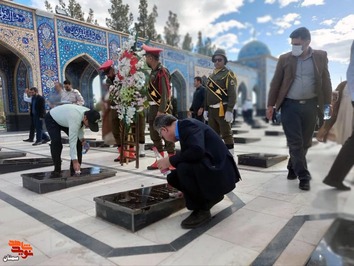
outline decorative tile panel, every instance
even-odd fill
[[[74,59],[81,55],[87,55],[94,59],[95,60],[97,65],[99,65],[102,60],[102,58],[106,58],[107,54],[107,50],[106,47],[103,47],[92,45],[85,43],[78,42],[67,40],[68,39],[59,38],[58,42],[59,50],[60,64],[60,68],[62,71],[62,79],[64,79],[64,74],[63,72],[65,65]]]
[[[8,6],[2,5],[0,3],[0,25],[1,23],[5,24],[22,28],[30,29],[34,30],[33,19],[33,14],[30,12]]]
[[[23,96],[24,90],[25,92],[26,85],[27,67],[21,60],[18,66],[16,78],[17,102],[18,100],[18,112],[21,113],[28,113],[28,103],[24,101]]]
[[[102,45],[106,45],[106,32],[84,26],[79,24],[76,24],[61,20],[57,20],[57,24],[58,36],[63,37],[69,38],[77,40],[89,42],[95,44]]]
[[[38,40],[39,54],[41,78],[42,91],[44,97],[48,97],[48,96],[54,88],[55,82],[59,81],[58,73],[56,47],[56,38],[54,28],[54,24],[53,20],[38,15],[37,20],[37,26]]]
[[[3,99],[8,101],[4,104],[5,109],[5,113],[6,111],[6,106],[8,106],[8,109],[10,113],[14,113],[15,99],[13,95],[13,72],[10,72],[10,68],[7,59],[1,55],[0,56],[0,71],[1,71],[5,74],[5,78],[6,80],[2,82],[3,86],[6,85],[6,93],[4,89],[3,92]]]
[[[39,70],[40,69],[39,64],[37,49],[36,50],[37,44],[37,40],[32,32],[27,32],[20,30],[9,28],[4,28],[0,27],[0,40],[8,45],[9,49],[22,59],[26,61],[25,64],[33,70],[28,72],[34,76],[29,79],[34,81],[29,86],[37,86],[41,83],[39,81],[40,77]]]
[[[108,47],[109,55],[109,59],[111,59],[115,61],[118,60],[117,55],[117,51],[120,46],[120,36],[118,35],[109,33],[108,35],[108,39],[109,49]],[[107,59],[106,57],[104,61],[103,59],[100,63],[104,63]]]

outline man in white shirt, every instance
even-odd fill
[[[34,142],[34,138],[35,128],[33,121],[33,116],[32,111],[30,107],[31,107],[32,99],[32,94],[33,92],[27,88],[26,88],[23,95],[23,100],[28,103],[28,105],[30,113],[30,130],[28,139],[25,139],[22,141],[27,142]]]
[[[61,137],[61,131],[64,131],[68,135],[69,139],[71,163],[70,168],[72,176],[73,175],[80,172],[80,167],[82,160],[82,147],[85,143],[84,134],[84,128],[89,127],[91,131],[95,132],[99,131],[98,122],[100,119],[100,115],[97,111],[88,109],[89,108],[72,104],[66,104],[55,107],[46,114],[45,119],[46,127],[51,139],[51,154],[54,165],[54,170],[53,177],[60,177],[61,167],[61,153],[63,147]]]
[[[62,103],[70,103],[79,105],[83,106],[85,102],[81,94],[77,89],[73,89],[69,80],[65,80],[63,83],[64,85],[64,89],[62,93],[61,98]]]

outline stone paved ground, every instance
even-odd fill
[[[164,177],[157,171],[147,171],[145,167],[154,161],[153,151],[148,151],[146,157],[140,160],[140,168],[136,170],[134,162],[123,166],[112,161],[117,156],[116,148],[92,148],[84,157],[84,166],[99,166],[117,170],[117,174],[113,177],[87,184],[45,194],[36,194],[22,187],[21,173],[29,173],[51,171],[53,167],[48,167],[4,174],[0,175],[0,256],[15,255],[8,244],[9,240],[16,240],[32,245],[34,255],[19,261],[0,262],[6,265],[251,265],[303,265],[336,217],[343,214],[354,215],[354,192],[339,192],[322,184],[322,180],[328,171],[340,147],[332,142],[315,144],[308,152],[308,165],[312,174],[311,191],[307,192],[299,190],[297,180],[290,181],[286,179],[286,160],[268,168],[262,168],[239,165],[243,179],[232,192],[227,195],[224,200],[212,208],[213,220],[201,229],[185,230],[180,227],[180,223],[190,212],[184,209],[135,233],[96,217],[94,197],[125,191],[141,187],[165,183]],[[257,142],[235,145],[235,156],[248,153],[266,153],[287,155],[285,136],[265,136],[265,130],[282,131],[281,127],[264,124],[265,128],[253,129],[243,123],[239,129],[249,131],[237,137],[261,138]],[[34,146],[21,140],[28,137],[26,132],[0,134],[0,146],[3,151],[27,151],[27,158],[50,157],[49,145]],[[69,146],[64,144],[63,155],[63,167],[69,167]],[[346,179],[348,184],[353,184],[353,169]],[[87,136],[100,139],[100,135],[87,132]]]

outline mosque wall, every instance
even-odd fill
[[[19,62],[14,66],[8,64],[9,55],[0,62],[0,72],[6,86],[3,86],[3,97],[7,107],[6,115],[12,114],[16,116],[26,115],[28,110],[27,106],[23,101],[22,97],[24,89],[29,86],[37,86],[46,98],[54,87],[56,81],[62,82],[69,76],[80,89],[88,106],[93,108],[92,80],[99,75],[98,67],[109,58],[115,60],[117,50],[127,36],[121,33],[97,26],[75,20],[68,17],[30,8],[10,2],[0,4],[0,58],[4,57],[1,52],[10,50],[13,55]],[[175,81],[171,82],[177,86],[179,107],[180,111],[187,111],[190,106],[194,90],[193,81],[195,76],[208,76],[214,67],[210,57],[200,55],[160,44],[150,44],[164,49],[161,59],[162,63],[168,68]],[[259,81],[259,73],[256,69],[233,62],[229,62],[227,66],[237,74],[239,84],[244,83],[249,95]],[[87,63],[80,72],[74,67],[83,61]],[[72,66],[73,61],[76,65]]]

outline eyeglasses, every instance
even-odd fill
[[[223,60],[223,58],[217,58],[213,59],[214,64],[216,62],[222,62]]]

